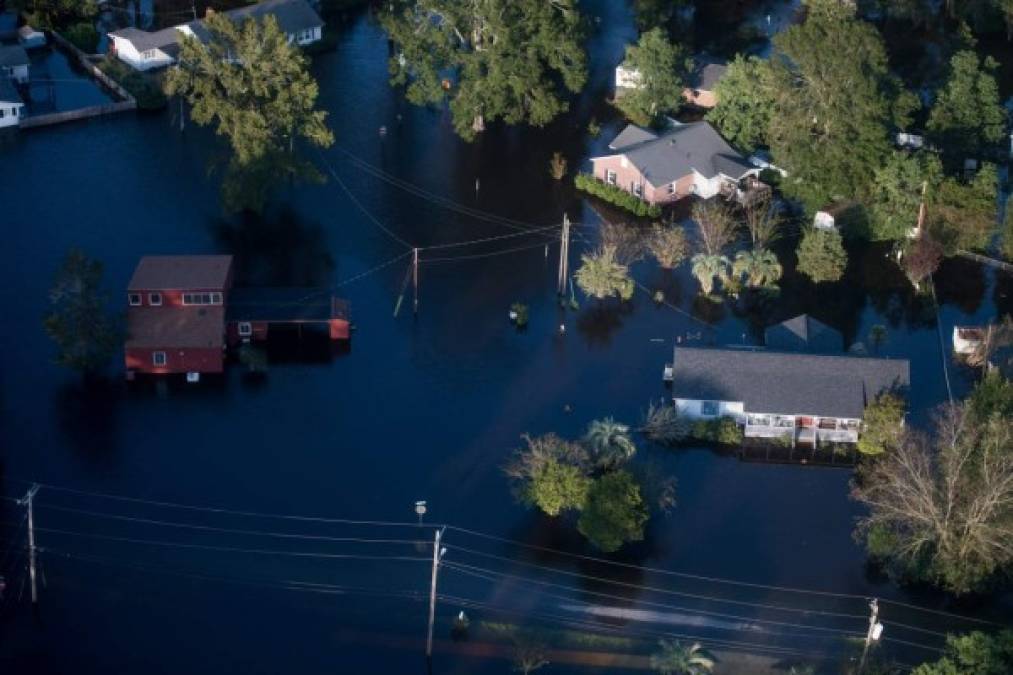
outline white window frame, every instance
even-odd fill
[[[676,190],[676,185],[673,181],[673,183],[668,184],[667,189],[668,194],[670,195],[675,194]]]
[[[606,169],[606,183],[615,186],[617,183],[617,173],[610,169]]]
[[[223,296],[222,292],[187,292],[182,294],[182,304],[186,306],[196,306],[219,305],[223,304]]]
[[[252,336],[253,331],[252,327],[252,323],[248,321],[239,321],[237,327],[237,332],[240,337],[248,337]]]
[[[141,306],[143,303],[142,294],[138,293],[128,293],[128,304],[131,306]]]
[[[152,353],[152,365],[155,367],[165,367],[167,364],[167,353],[163,351],[156,351]]]
[[[151,306],[161,306],[163,299],[162,294],[159,292],[148,293],[148,301]]]
[[[644,193],[643,185],[639,182],[633,181],[631,184],[631,190],[632,194],[637,197],[643,199]]]
[[[223,304],[223,294],[220,292],[211,292],[211,305],[219,305]]]

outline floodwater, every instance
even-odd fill
[[[27,101],[28,114],[40,114],[65,111],[113,102],[114,98],[64,51],[52,46],[30,50],[30,76]]]
[[[449,523],[440,575],[433,672],[507,672],[505,624],[536,628],[554,652],[544,672],[586,672],[589,652],[647,655],[660,633],[699,637],[717,649],[742,645],[773,658],[848,654],[845,635],[865,632],[868,595],[1000,619],[1011,616],[1006,597],[955,607],[932,593],[903,590],[869,570],[850,532],[860,509],[848,499],[848,470],[746,462],[702,448],[673,451],[642,444],[636,463],[677,479],[677,507],[652,520],[646,541],[598,563],[569,522],[553,522],[515,504],[499,468],[525,432],[578,436],[590,420],[609,415],[634,424],[649,401],[665,396],[660,374],[676,338],[723,343],[756,342],[766,324],[806,311],[842,330],[849,342],[862,341],[875,323],[889,329],[883,354],[912,359],[912,421],[922,424],[947,395],[944,361],[955,397],[967,392],[971,378],[942,351],[953,325],[981,322],[1012,305],[1010,280],[963,261],[948,262],[938,275],[939,314],[913,295],[880,250],[856,254],[846,283],[817,288],[789,273],[778,301],[758,306],[700,304],[686,268],[667,274],[642,261],[633,272],[647,288],[664,288],[671,306],[657,305],[642,291],[625,307],[582,301],[579,311],[560,310],[555,294],[557,247],[536,234],[422,252],[418,316],[412,316],[411,288],[394,317],[407,268],[407,247],[380,229],[358,205],[410,246],[423,247],[517,234],[518,223],[550,225],[567,213],[577,224],[571,266],[597,236],[598,216],[588,203],[547,175],[550,155],[561,150],[575,168],[620,129],[605,103],[613,70],[634,30],[624,3],[588,3],[601,20],[591,40],[591,84],[565,117],[545,130],[495,128],[471,146],[455,139],[446,112],[410,107],[386,83],[387,40],[367,14],[341,25],[337,49],[313,63],[337,145],[314,160],[340,178],[357,202],[335,181],[283,189],[262,218],[223,218],[208,165],[221,151],[212,133],[189,126],[181,135],[174,113],[117,117],[22,134],[0,146],[0,216],[6,238],[0,275],[4,327],[0,336],[0,495],[18,496],[39,479],[35,518],[44,584],[34,613],[24,588],[23,509],[0,499],[6,596],[0,608],[0,665],[5,673],[426,672],[423,656],[433,523]],[[72,245],[104,261],[111,306],[124,307],[123,288],[141,254],[230,253],[237,256],[241,282],[341,285],[358,327],[349,350],[334,350],[307,342],[275,354],[266,377],[250,378],[237,366],[198,385],[125,383],[114,369],[107,382],[87,383],[57,367],[41,324],[52,273]],[[883,602],[885,638],[938,648],[939,632],[969,628],[972,623]],[[887,641],[882,649],[908,663],[933,656],[930,650]],[[530,305],[530,324],[519,332],[506,319],[515,300]],[[467,641],[451,641],[451,619],[463,608],[471,620]],[[415,501],[427,500],[426,528],[415,525]],[[592,115],[606,127],[597,140],[585,133]]]

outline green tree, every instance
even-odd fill
[[[737,55],[728,65],[726,72],[716,85],[717,105],[707,113],[706,119],[717,128],[723,137],[739,149],[750,152],[768,143],[770,125],[774,107],[772,72],[768,61],[757,57]]]
[[[66,39],[79,49],[88,54],[92,54],[96,51],[99,40],[99,35],[93,24],[89,22],[80,22],[70,26],[65,32]]]
[[[944,178],[935,190],[931,193],[928,208],[927,228],[934,238],[942,245],[945,252],[951,256],[956,250],[986,250],[996,229],[998,182],[998,175],[994,164],[984,163],[969,183],[954,177]]]
[[[770,287],[775,286],[782,274],[782,266],[773,252],[763,249],[758,249],[750,251],[739,251],[736,255],[732,268],[734,276],[744,280],[747,286],[753,288]]]
[[[103,368],[121,344],[122,336],[118,321],[106,310],[107,298],[102,288],[103,264],[89,258],[80,250],[72,249],[67,255],[56,275],[49,294],[50,310],[44,321],[45,330],[57,345],[56,363],[88,374],[95,373]]]
[[[659,642],[660,650],[651,656],[651,668],[663,675],[706,675],[712,672],[717,662],[703,648],[699,641],[686,646],[678,641],[662,639]]]
[[[893,393],[883,393],[865,407],[863,418],[863,426],[857,446],[859,451],[867,455],[878,455],[898,446],[904,437],[904,416],[906,408],[903,399]]]
[[[977,631],[958,636],[948,634],[945,655],[937,661],[920,665],[912,671],[912,675],[1007,675],[1013,671],[1013,631],[1005,629],[993,635]]]
[[[769,143],[776,162],[790,174],[780,187],[789,195],[799,199],[812,211],[835,198],[853,198],[866,194],[874,168],[882,164],[890,151],[889,132],[894,125],[910,121],[911,97],[903,92],[898,80],[890,73],[884,42],[873,25],[854,18],[854,6],[834,0],[811,0],[808,4],[808,18],[803,24],[789,27],[774,38],[774,53],[771,59],[774,110],[771,118]]]
[[[731,263],[727,257],[722,255],[710,255],[702,253],[694,256],[691,261],[691,272],[701,285],[701,290],[705,295],[709,295],[714,291],[715,279],[722,281],[728,280]]]
[[[686,57],[681,47],[670,42],[663,28],[654,28],[642,34],[637,44],[628,46],[622,66],[638,74],[638,86],[622,93],[617,99],[616,104],[625,115],[636,124],[646,126],[657,120],[662,115],[676,110],[681,106],[686,72]]]
[[[837,231],[817,228],[808,228],[804,234],[796,251],[798,259],[798,271],[807,276],[815,283],[839,280],[843,275],[847,265],[847,254],[844,249],[841,236]]]
[[[192,37],[183,37],[180,53],[180,67],[168,70],[165,85],[167,93],[182,95],[191,105],[192,119],[200,125],[216,124],[216,133],[227,138],[233,153],[223,190],[228,208],[261,207],[267,187],[284,178],[301,177],[319,178],[311,164],[298,159],[295,152],[297,140],[321,148],[333,144],[333,135],[325,124],[326,112],[315,108],[319,88],[307,69],[307,59],[292,45],[273,17],[236,23],[224,14],[213,14],[204,21],[211,38],[207,46]]]
[[[1001,252],[1003,257],[1008,261],[1013,261],[1013,196],[1007,199],[1005,207],[1005,215],[1004,222],[1001,233]]]
[[[1000,101],[995,75],[999,64],[990,57],[985,57],[984,62],[974,50],[958,51],[951,59],[949,76],[944,86],[937,93],[937,99],[930,113],[926,129],[932,142],[943,150],[948,166],[960,168],[966,158],[979,158],[984,150],[995,145],[1003,138],[1005,126],[1005,113]]]
[[[600,420],[595,420],[591,422],[584,436],[584,443],[589,449],[593,460],[601,469],[613,469],[633,457],[636,453],[636,446],[633,440],[628,426],[617,422],[611,416]]]
[[[604,474],[595,481],[588,492],[587,501],[578,521],[578,530],[595,546],[605,552],[613,552],[619,550],[625,542],[642,541],[644,534],[644,527],[648,518],[648,512],[641,495],[639,486],[630,473],[624,470]]]
[[[628,267],[616,261],[616,250],[614,246],[606,245],[594,253],[582,255],[582,266],[574,273],[577,284],[585,294],[600,300],[610,297],[617,296],[622,300],[629,300],[633,295],[635,288],[635,283],[629,274]]]
[[[589,477],[592,465],[586,449],[579,444],[564,440],[554,434],[540,436],[523,436],[526,446],[515,451],[503,469],[513,484],[514,494],[520,502],[530,506],[536,506],[550,516],[557,516],[563,511],[583,508],[591,482]]]
[[[11,8],[23,14],[26,23],[40,29],[50,29],[61,30],[70,25],[81,20],[92,19],[97,15],[97,3],[93,0],[9,0],[8,4]]]
[[[893,151],[885,163],[874,169],[873,188],[869,206],[870,216],[870,239],[875,240],[899,241],[906,238],[910,230],[917,225],[920,206],[924,197],[933,195],[942,177],[942,168],[937,156],[927,153],[910,154]]]
[[[510,125],[524,123],[542,127],[567,109],[566,92],[579,92],[586,80],[585,56],[581,46],[580,19],[574,0],[490,0],[466,3],[455,0],[392,0],[380,20],[397,50],[390,63],[393,85],[406,85],[407,100],[418,105],[437,104],[449,98],[454,126],[460,136],[471,141],[489,122],[500,119]]]

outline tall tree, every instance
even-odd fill
[[[626,469],[604,474],[594,482],[588,493],[586,503],[578,521],[578,530],[595,546],[605,552],[616,552],[625,542],[642,541],[644,534],[644,527],[648,518],[648,511],[641,495],[640,488],[631,474]]]
[[[297,159],[296,142],[306,142],[317,147],[329,147],[333,142],[333,135],[325,124],[326,112],[315,109],[319,86],[307,70],[307,59],[292,45],[272,16],[259,21],[249,18],[239,24],[223,14],[212,14],[204,21],[211,38],[206,45],[192,37],[183,37],[178,67],[168,70],[165,83],[168,94],[180,94],[190,103],[192,119],[201,126],[215,124],[216,133],[227,138],[232,150],[225,190],[229,207],[262,206],[266,189],[280,178],[317,176],[310,163]]]
[[[726,140],[743,151],[750,152],[768,143],[770,125],[774,109],[774,97],[771,68],[767,61],[758,57],[737,55],[728,65],[727,70],[716,85],[717,104],[705,117],[715,126]]]
[[[680,46],[670,42],[663,28],[655,28],[642,34],[637,44],[628,46],[622,66],[636,74],[638,85],[622,93],[617,99],[616,104],[628,118],[636,124],[646,126],[657,120],[660,116],[678,109],[683,101],[682,95],[687,67],[685,53]]]
[[[951,59],[949,75],[945,84],[937,93],[937,99],[931,110],[926,128],[930,138],[944,153],[946,165],[959,169],[966,158],[980,158],[983,151],[999,142],[1004,137],[1005,121],[1005,112],[1001,104],[995,75],[999,64],[990,57],[981,58],[974,50],[958,51]]]
[[[590,452],[593,460],[601,469],[613,469],[633,457],[636,453],[636,446],[631,436],[629,426],[616,422],[611,416],[603,419],[592,421],[585,434],[584,441]]]
[[[978,631],[962,635],[947,635],[945,654],[936,661],[922,664],[912,671],[912,675],[1007,675],[1013,671],[1013,630],[1005,629],[993,635]]]
[[[957,177],[945,177],[930,194],[927,227],[937,241],[942,245],[945,252],[951,255],[958,249],[975,250],[986,249],[997,226],[998,201],[998,174],[995,166],[986,162],[968,183]]]
[[[568,108],[564,92],[579,92],[586,80],[585,56],[580,43],[580,17],[574,0],[486,0],[465,3],[457,0],[393,0],[381,20],[398,53],[389,61],[393,85],[406,85],[407,100],[419,105],[438,104],[449,97],[454,126],[460,136],[471,141],[489,122],[500,119],[509,124],[526,123],[542,127]]]
[[[910,154],[894,151],[885,163],[875,168],[872,194],[869,205],[870,219],[870,238],[874,240],[903,240],[917,224],[922,199],[933,197],[942,175],[942,168],[937,156],[927,153]]]
[[[829,230],[817,228],[809,228],[804,234],[798,246],[797,253],[798,263],[797,267],[798,271],[807,276],[815,283],[820,283],[828,281],[837,281],[843,276],[847,263],[847,254],[844,248],[841,235],[835,230]]]
[[[605,245],[595,252],[582,255],[582,266],[574,273],[577,284],[585,294],[600,300],[610,297],[617,296],[622,300],[629,300],[633,296],[635,289],[635,283],[629,274],[627,265],[618,262],[616,258],[616,247],[609,245]]]
[[[808,17],[804,24],[789,27],[774,38],[774,53],[771,59],[774,105],[770,128],[770,145],[776,162],[790,173],[782,186],[786,193],[803,201],[809,209],[816,210],[833,198],[853,198],[864,194],[870,184],[873,169],[884,161],[890,150],[889,131],[893,125],[908,122],[912,98],[903,92],[898,80],[890,73],[884,43],[874,26],[854,18],[854,6],[834,0],[811,0],[808,4]]]
[[[102,288],[102,264],[89,258],[80,250],[72,249],[65,258],[55,278],[49,297],[51,309],[44,322],[45,329],[58,347],[56,363],[87,374],[94,373],[105,366],[121,342],[121,331],[117,321],[106,309],[107,297]]]
[[[660,650],[651,656],[651,668],[661,675],[706,675],[712,672],[716,663],[715,659],[706,652],[701,644],[697,642],[687,645],[677,641],[663,639],[659,641]]]

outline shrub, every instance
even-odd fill
[[[661,214],[661,208],[657,205],[652,205],[627,192],[616,186],[607,184],[588,174],[578,174],[575,178],[575,186],[579,189],[607,202],[631,212],[636,216],[658,218]]]
[[[72,44],[82,51],[88,54],[94,54],[97,48],[99,40],[99,35],[92,23],[82,22],[70,26],[64,33],[64,37]]]
[[[527,325],[529,318],[529,310],[527,305],[519,302],[514,302],[510,308],[511,313],[514,322],[518,328],[522,328]]]
[[[857,447],[860,452],[867,455],[875,455],[880,454],[897,446],[903,438],[904,434],[903,418],[905,410],[905,405],[903,400],[894,394],[886,393],[879,396],[865,408],[863,429],[858,442]]]
[[[644,526],[648,518],[648,513],[642,497],[639,485],[630,473],[624,470],[606,474],[595,480],[587,494],[587,500],[578,522],[578,530],[595,546],[605,552],[616,552],[626,542],[643,540]]]
[[[696,440],[727,445],[738,445],[742,443],[743,436],[741,428],[733,417],[727,416],[712,420],[699,420],[693,423],[690,434]]]
[[[837,231],[814,228],[810,228],[805,233],[797,248],[798,264],[797,268],[799,272],[807,276],[814,282],[837,281],[843,276],[847,263],[847,254],[843,246],[841,236]]]
[[[167,104],[167,98],[161,87],[153,76],[135,71],[111,54],[107,54],[98,66],[103,72],[118,83],[135,98],[139,109],[146,110],[154,110],[162,108]]]

